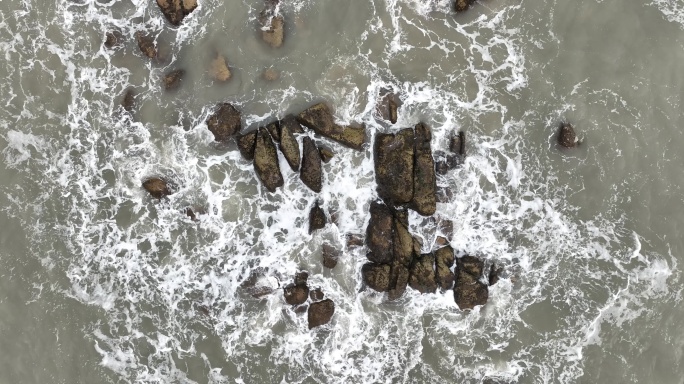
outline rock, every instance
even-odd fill
[[[475,4],[475,0],[455,0],[454,3],[454,11],[459,12],[466,11],[474,2]]]
[[[225,142],[227,141],[241,130],[241,114],[234,106],[229,103],[224,103],[217,105],[217,109],[206,121],[207,127],[213,134],[216,141],[221,142]]]
[[[309,275],[308,272],[304,271],[300,271],[295,274],[294,280],[294,284],[298,286],[302,286],[307,284]]]
[[[379,202],[373,201],[370,206],[370,220],[367,228],[366,237],[366,244],[369,249],[367,257],[370,261],[377,263],[389,263],[393,261],[393,224],[394,220],[390,208]]]
[[[325,243],[322,247],[322,262],[325,267],[331,269],[337,265],[341,252],[329,244]]]
[[[364,239],[362,234],[351,233],[347,233],[345,236],[346,240],[346,247],[349,249],[361,247],[363,247],[364,243]]]
[[[152,59],[157,58],[158,54],[157,47],[156,49],[154,38],[148,35],[143,34],[143,32],[139,31],[135,33],[135,37],[139,48],[142,53],[147,57]]]
[[[188,218],[189,218],[193,221],[198,221],[197,216],[193,209],[190,207],[186,207],[184,211],[184,212]]]
[[[435,167],[436,173],[442,175],[446,175],[450,171],[456,168],[461,164],[461,160],[459,155],[451,153],[445,153],[442,151],[435,151]]]
[[[392,235],[393,253],[394,262],[405,267],[409,267],[412,264],[414,255],[414,239],[405,225],[398,220],[394,220],[394,230]],[[420,247],[418,250],[418,254],[420,254]]]
[[[362,268],[362,274],[363,280],[367,286],[379,292],[385,292],[390,290],[390,265],[385,264],[367,263]]]
[[[229,69],[224,56],[218,54],[211,62],[209,71],[212,78],[217,81],[222,82],[228,81],[232,75]]]
[[[500,276],[503,271],[503,268],[496,268],[496,264],[492,264],[488,275],[488,281],[490,286],[492,286],[496,284],[499,280]]]
[[[280,135],[280,129],[278,121],[274,121],[266,125],[266,131],[267,129],[272,138],[276,143],[280,143],[281,138]]]
[[[436,210],[436,187],[435,164],[432,156],[431,143],[431,132],[429,127],[423,123],[419,123],[415,128],[414,166],[413,169],[413,197],[410,203],[411,209],[424,216],[430,216],[434,214]]]
[[[453,136],[450,140],[450,151],[454,154],[460,155],[461,156],[465,156],[466,152],[466,145],[465,132],[461,131],[457,134],[459,135]]]
[[[314,328],[328,323],[332,318],[334,314],[335,310],[335,306],[333,301],[329,299],[313,303],[309,306],[308,315],[308,326],[310,330]]]
[[[480,282],[477,277],[459,268],[456,274],[456,278],[454,288],[454,300],[461,310],[471,309],[478,305],[485,305],[488,299],[488,289],[487,285]]]
[[[300,151],[299,144],[293,134],[287,126],[281,126],[280,135],[280,149],[289,165],[293,171],[298,172],[300,165]]]
[[[310,137],[304,137],[303,142],[303,151],[302,162],[300,172],[300,178],[305,185],[315,192],[321,192],[322,186],[322,168],[321,159],[315,143]]]
[[[237,136],[236,140],[238,148],[241,154],[246,160],[251,161],[254,159],[254,155],[257,135],[257,131],[256,130],[243,134]]]
[[[279,123],[281,128],[281,131],[283,127],[287,127],[289,131],[293,133],[294,134],[300,134],[304,133],[304,130],[300,124],[297,120],[295,116],[290,114],[290,115],[285,116]]]
[[[167,181],[161,178],[150,178],[143,182],[142,186],[149,194],[155,198],[160,199],[164,197],[172,194]]]
[[[164,75],[163,81],[165,89],[168,91],[174,90],[180,87],[181,81],[185,74],[185,70],[181,69],[177,69],[169,72]]]
[[[453,191],[448,187],[437,187],[436,192],[436,198],[437,202],[443,203],[447,203],[452,201],[453,199]]]
[[[271,285],[272,282],[266,277],[267,269],[263,268],[258,268],[251,271],[249,277],[240,284],[240,288],[243,289],[254,298],[260,298],[276,291]]]
[[[568,148],[572,148],[577,146],[578,142],[573,126],[569,123],[563,121],[560,125],[558,137],[558,143],[562,146]]]
[[[431,254],[424,254],[418,258],[412,267],[410,273],[409,284],[412,288],[417,290],[422,293],[434,293],[437,288],[437,284],[435,280],[435,272],[434,267],[435,257]]]
[[[410,276],[409,269],[404,266],[400,264],[395,262],[395,265],[391,268],[390,277],[390,288],[388,294],[388,299],[391,301],[395,300],[401,297],[404,293],[408,284]]]
[[[361,150],[366,140],[366,136],[365,127],[343,127],[335,123],[333,116],[327,105],[323,103],[319,103],[307,109],[299,114],[297,118],[301,124],[315,131],[316,133],[329,138],[341,144],[356,150]]]
[[[295,313],[297,314],[301,314],[306,313],[308,309],[308,305],[298,305],[294,310]]]
[[[283,45],[284,37],[284,27],[285,21],[283,15],[276,15],[266,9],[260,14],[260,21],[262,26],[261,30],[262,38],[265,42],[273,48],[278,48]]]
[[[278,79],[279,78],[279,74],[276,70],[272,68],[267,68],[262,74],[262,78],[267,81],[274,81]]]
[[[394,209],[393,212],[394,218],[401,223],[406,227],[408,228],[409,224],[409,217],[408,210],[400,209]]]
[[[334,154],[330,149],[323,147],[319,147],[319,153],[321,160],[325,163],[327,163],[333,158]]]
[[[442,219],[438,224],[438,230],[445,236],[449,239],[453,237],[454,229],[453,225],[454,227],[453,221],[449,220],[446,220]]]
[[[322,290],[320,289],[311,290],[309,296],[312,301],[318,301],[323,300],[324,296],[324,294]]]
[[[484,261],[476,257],[467,255],[458,259],[457,264],[458,262],[458,269],[466,272],[478,278],[482,275],[484,268]]]
[[[111,31],[106,33],[104,44],[105,47],[109,49],[113,49],[115,47],[120,45],[123,41],[123,36],[120,31],[114,30],[116,31]]]
[[[450,269],[454,263],[454,250],[449,246],[445,246],[445,247],[438,249],[435,253],[436,281],[442,290],[447,290],[451,288],[454,283],[455,277],[454,273]]]
[[[448,239],[442,236],[437,236],[436,240],[435,241],[435,245],[441,246],[445,246],[449,244],[449,243]]]
[[[389,120],[392,124],[396,124],[398,116],[398,111],[399,101],[396,95],[392,93],[385,89],[381,90],[382,99],[379,105],[380,114],[384,120]]]
[[[286,302],[291,305],[299,305],[304,303],[307,301],[309,294],[309,288],[305,285],[295,285],[284,288],[284,297]]]
[[[376,178],[378,195],[383,199],[393,204],[397,205],[408,203],[413,198],[414,166],[414,132],[411,128],[402,130],[396,134],[387,134],[379,133],[376,135],[374,147],[374,163]]]
[[[276,147],[267,131],[263,128],[259,128],[257,134],[254,156],[254,168],[259,178],[269,192],[274,192],[277,188],[282,186],[284,182],[280,169]]]
[[[324,211],[319,205],[318,200],[311,209],[309,215],[309,232],[310,234],[317,230],[324,228],[327,222],[327,218]]]
[[[132,114],[135,103],[135,94],[133,90],[132,89],[128,89],[124,95],[122,99],[121,104],[124,110]]]
[[[178,26],[186,16],[196,9],[197,5],[197,0],[157,0],[157,3],[160,9],[168,21],[174,26]]]

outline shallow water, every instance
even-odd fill
[[[204,0],[179,28],[170,27],[153,1],[82,0],[47,3],[29,0],[0,3],[0,91],[6,103],[0,115],[2,233],[0,245],[0,382],[15,383],[219,383],[456,382],[547,383],[683,383],[684,325],[680,323],[684,219],[681,121],[684,48],[684,4],[679,0],[628,2],[620,0],[483,0],[465,13],[454,16],[447,1],[396,0],[353,2],[295,0],[280,4],[287,23],[285,46],[273,50],[261,41],[256,28],[262,1],[227,2]],[[433,130],[432,150],[447,150],[449,136],[462,129],[468,134],[468,158],[463,166],[438,179],[438,186],[453,188],[453,201],[438,204],[437,220],[454,220],[453,248],[505,266],[506,277],[490,289],[488,305],[467,313],[458,310],[451,292],[426,296],[409,289],[397,303],[362,287],[360,269],[366,259],[363,249],[346,250],[335,270],[322,268],[320,249],[324,240],[343,246],[346,233],[363,233],[369,217],[368,204],[376,196],[371,147],[359,153],[319,137],[336,155],[324,168],[323,191],[317,195],[306,188],[281,157],[285,186],[272,195],[259,185],[252,168],[234,148],[217,147],[204,122],[215,104],[225,100],[241,108],[244,128],[256,127],[324,100],[334,108],[338,123],[365,123],[371,136],[426,122]],[[238,287],[258,267],[267,267],[274,288],[301,268],[310,271],[310,286],[319,287],[337,304],[331,324],[309,332],[305,315],[295,314],[278,292],[259,301]],[[150,32],[171,52],[168,63],[154,63],[141,55],[133,37],[138,30]],[[377,96],[382,88],[393,89],[403,102],[393,127],[376,114]],[[176,192],[165,201],[152,201],[139,185],[148,176],[165,176],[176,184]],[[309,236],[306,214],[317,198],[337,222]],[[559,121],[572,121],[583,143],[574,150],[560,150],[554,140]],[[217,51],[227,56],[233,77],[227,84],[213,84],[208,75],[208,63]],[[434,224],[411,212],[411,232],[423,237],[423,251],[432,249],[436,235]],[[178,92],[164,92],[160,80],[162,73],[183,67],[188,75]],[[121,30],[126,43],[112,52],[102,45],[106,31]],[[134,114],[122,113],[119,100],[129,87],[137,92]],[[195,223],[182,213],[189,205],[207,210]],[[271,66],[281,75],[271,83],[260,77]]]

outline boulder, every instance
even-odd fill
[[[330,269],[334,268],[337,264],[340,257],[341,252],[331,245],[325,242],[322,247],[322,260],[323,266]]]
[[[454,10],[457,12],[462,12],[467,10],[474,2],[475,4],[475,0],[455,0],[454,3]]]
[[[465,133],[461,130],[457,135],[453,136],[450,140],[450,151],[454,154],[460,155],[461,156],[465,156],[466,150],[466,144]]]
[[[267,81],[274,81],[278,79],[279,78],[279,74],[276,70],[272,68],[267,68],[262,74],[262,78]]]
[[[319,205],[318,200],[311,209],[309,215],[309,232],[310,234],[317,230],[324,228],[327,222],[327,218],[325,213],[323,209]]]
[[[185,74],[185,70],[181,69],[176,69],[178,70],[173,70],[169,72],[164,75],[163,80],[164,88],[168,91],[175,90],[179,88],[182,80]]]
[[[503,272],[503,268],[496,268],[496,264],[492,264],[488,275],[488,281],[490,286],[494,285],[499,281],[500,277],[500,276]]]
[[[123,36],[120,31],[115,30],[113,31],[107,32],[105,37],[104,46],[109,49],[112,49],[122,44],[123,40]]]
[[[445,246],[445,247],[438,249],[435,253],[436,281],[442,290],[446,290],[451,289],[455,279],[455,275],[450,269],[454,263],[454,250],[449,246]]]
[[[318,301],[323,300],[324,296],[324,294],[322,290],[320,289],[311,290],[309,296],[312,301]]]
[[[161,178],[155,178],[157,177],[145,180],[142,185],[145,190],[153,197],[159,199],[172,194],[167,181]]]
[[[385,292],[390,290],[390,273],[391,269],[390,265],[385,264],[367,263],[362,268],[362,275],[364,283],[369,287],[379,292]]]
[[[277,188],[282,186],[284,182],[280,169],[276,147],[267,131],[262,128],[258,129],[254,154],[254,168],[259,178],[269,192],[274,192]]]
[[[207,127],[213,134],[216,141],[221,142],[226,142],[241,130],[241,114],[234,106],[229,103],[223,103],[218,105],[217,104],[217,109],[206,121]]]
[[[373,201],[370,206],[370,220],[367,228],[366,237],[366,244],[369,250],[367,257],[370,261],[377,263],[388,263],[392,262],[394,258],[393,253],[393,240],[394,220],[390,208],[379,202]]]
[[[304,130],[301,125],[297,120],[295,116],[290,114],[290,115],[285,116],[279,123],[281,128],[281,131],[283,127],[287,127],[289,131],[295,134],[300,134],[304,133]]]
[[[325,163],[327,163],[333,158],[334,154],[331,150],[325,147],[319,146],[319,153],[321,160]]]
[[[299,305],[304,303],[307,301],[309,294],[309,288],[305,285],[295,285],[289,286],[284,288],[284,297],[286,302],[291,305]]]
[[[260,14],[259,19],[261,26],[262,39],[273,48],[278,48],[282,46],[284,39],[284,27],[285,21],[283,16],[278,13],[277,7],[278,1],[267,1],[264,9]]]
[[[293,171],[298,172],[300,165],[300,151],[299,144],[296,139],[294,135],[287,126],[281,126],[280,133],[280,149],[283,155]]]
[[[478,278],[483,274],[484,266],[484,261],[476,257],[467,255],[462,257],[457,260],[459,270],[462,270]]]
[[[391,269],[390,274],[390,288],[388,292],[388,299],[391,301],[395,300],[399,298],[403,295],[405,291],[409,281],[410,275],[409,269],[397,262],[395,262]]]
[[[345,127],[338,125],[334,122],[334,118],[327,105],[323,103],[319,103],[307,109],[299,114],[297,118],[301,124],[315,131],[316,133],[329,138],[341,144],[356,150],[361,150],[366,140],[366,136],[365,127]]]
[[[374,164],[378,195],[383,199],[393,204],[397,205],[408,203],[413,198],[414,166],[414,133],[411,128],[402,130],[396,134],[389,134],[377,133],[374,145]]]
[[[578,145],[578,141],[573,127],[570,123],[562,122],[559,127],[558,142],[560,145],[566,148],[572,148]]]
[[[254,159],[254,155],[257,135],[257,131],[256,130],[249,132],[243,134],[239,134],[236,138],[237,145],[239,150],[241,154],[246,160],[251,161]]]
[[[309,329],[311,329],[328,323],[332,318],[334,314],[335,310],[335,306],[333,301],[329,299],[328,299],[310,304],[308,311],[308,325]]]
[[[309,137],[304,137],[303,142],[303,149],[302,162],[300,172],[300,178],[305,185],[315,192],[320,192],[322,188],[322,168],[321,159],[315,142]]]
[[[432,156],[431,143],[431,132],[429,127],[422,123],[418,123],[415,128],[415,135],[413,177],[413,197],[410,203],[411,208],[421,215],[426,216],[430,216],[434,214],[436,210],[436,185],[435,164]]]
[[[477,277],[461,269],[457,269],[456,278],[454,288],[454,300],[461,310],[471,309],[478,305],[485,305],[488,299],[488,286],[479,281]]]
[[[157,3],[161,11],[169,22],[174,26],[178,26],[186,16],[196,9],[197,5],[197,0],[157,0]]]
[[[412,288],[417,290],[422,293],[434,293],[437,288],[437,284],[435,280],[435,272],[434,268],[435,258],[433,254],[424,254],[418,258],[411,268],[410,273],[409,284]]]
[[[211,61],[210,66],[209,72],[211,76],[215,81],[224,82],[229,80],[232,75],[228,67],[225,57],[219,54],[217,54],[215,58]]]
[[[132,89],[128,89],[125,93],[122,99],[121,104],[124,110],[132,114],[135,103],[135,94],[133,90]]]
[[[449,240],[446,238],[442,236],[437,236],[435,240],[435,245],[440,246],[445,246],[449,244]]]
[[[135,37],[139,48],[142,53],[147,57],[152,59],[157,58],[158,52],[156,47],[154,37],[147,35],[140,31],[135,33]]]

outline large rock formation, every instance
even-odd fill
[[[414,133],[412,129],[405,129],[396,134],[387,134],[379,133],[376,135],[374,147],[374,163],[376,178],[378,195],[387,202],[397,205],[408,203],[413,197],[414,182],[413,178],[414,170]]]
[[[333,301],[329,299],[321,301],[312,303],[309,307],[308,312],[308,325],[309,329],[311,329],[328,323],[332,318],[334,314],[335,310],[335,306]]]
[[[322,167],[320,155],[317,147],[314,141],[308,137],[304,137],[303,142],[303,153],[300,173],[300,177],[303,183],[313,191],[319,193],[322,188]]]
[[[457,260],[457,269],[454,290],[454,298],[460,309],[464,310],[473,308],[478,305],[485,305],[488,299],[488,286],[480,281],[484,267],[484,262],[475,257],[469,256],[465,256]]]
[[[279,166],[277,151],[276,147],[267,131],[262,128],[258,129],[254,154],[254,167],[258,176],[268,191],[273,192],[284,184],[284,181]]]
[[[159,199],[172,194],[167,181],[161,178],[153,177],[155,178],[150,178],[144,181],[142,185],[145,190],[153,197]]]
[[[293,134],[290,130],[288,126],[284,125],[280,125],[280,149],[291,168],[295,172],[299,171],[300,163],[300,151],[299,144]]]
[[[570,123],[564,122],[560,124],[558,136],[558,143],[562,146],[568,148],[572,148],[578,145],[578,141],[573,127]]]
[[[238,148],[241,154],[246,160],[250,161],[254,160],[255,146],[256,146],[257,130],[237,135],[236,140]]]
[[[213,134],[216,141],[223,142],[227,141],[241,130],[241,114],[234,106],[229,103],[218,104],[216,112],[209,116],[206,122],[208,128]]]
[[[429,127],[420,122],[415,128],[415,136],[413,178],[413,198],[410,204],[411,208],[423,216],[430,216],[434,214],[436,210],[436,186],[435,165],[432,154],[431,145],[431,132]]]
[[[197,0],[157,0],[157,3],[160,9],[168,21],[174,26],[178,26],[186,16],[196,9],[197,5]]]
[[[320,103],[307,109],[299,114],[297,118],[301,124],[315,131],[316,133],[329,138],[341,144],[360,151],[366,141],[366,136],[365,127],[357,127],[341,126],[336,124],[332,114],[326,104]]]

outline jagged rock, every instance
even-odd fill
[[[322,247],[322,262],[325,267],[331,269],[337,265],[341,252],[329,244],[325,243]]]
[[[157,47],[156,49],[154,38],[150,36],[146,35],[143,32],[139,31],[135,33],[135,37],[139,48],[142,53],[147,57],[152,59],[157,58],[158,54]]]
[[[300,163],[300,151],[299,144],[293,134],[287,126],[281,126],[280,133],[280,149],[291,168],[295,172],[299,171]]]
[[[186,207],[184,211],[184,212],[188,218],[189,218],[193,221],[198,221],[197,214],[201,213],[199,212],[195,212],[192,207]]]
[[[367,257],[370,261],[377,263],[390,263],[393,259],[393,223],[394,221],[391,210],[385,204],[373,201],[370,206],[370,220],[367,228],[366,239],[366,243],[369,249]]]
[[[237,136],[236,140],[238,148],[241,154],[246,160],[251,161],[254,159],[255,148],[256,144],[257,132],[256,130],[243,134]]]
[[[410,207],[422,216],[430,216],[434,214],[436,210],[436,187],[435,164],[432,156],[431,143],[431,132],[429,127],[423,123],[419,123],[415,128],[414,166],[413,169],[413,199],[411,200]]]
[[[349,249],[361,247],[364,245],[364,239],[362,234],[351,233],[347,233],[345,236],[346,240],[346,247]]]
[[[280,135],[280,131],[279,122],[278,124],[277,120],[266,125],[266,127],[265,127],[268,131],[272,138],[276,143],[280,143],[281,138]]]
[[[318,301],[323,300],[324,296],[324,294],[322,290],[320,289],[311,290],[309,296],[312,301]]]
[[[560,124],[558,139],[558,143],[562,146],[567,148],[571,148],[577,146],[578,142],[576,136],[573,126],[570,123],[564,122]]]
[[[124,110],[130,113],[132,112],[135,104],[135,94],[133,90],[132,89],[128,89],[124,95],[122,99],[121,104]]]
[[[402,130],[396,134],[387,134],[379,133],[376,135],[374,147],[374,163],[376,178],[378,195],[383,199],[397,205],[407,203],[413,198],[414,168],[414,132],[411,128]]]
[[[315,142],[309,137],[304,137],[303,142],[303,151],[301,168],[300,173],[300,178],[305,185],[315,192],[320,192],[322,188],[322,168],[321,159]]]
[[[459,135],[453,136],[450,140],[450,151],[455,154],[462,156],[465,156],[466,152],[466,143],[465,132],[461,131],[457,134]]]
[[[496,264],[492,264],[488,275],[488,281],[490,286],[492,286],[496,284],[499,280],[500,276],[503,271],[503,268],[496,268]]]
[[[409,270],[406,266],[401,265],[396,261],[394,265],[391,269],[390,274],[390,288],[388,294],[388,298],[390,301],[395,300],[401,297],[404,293],[408,284],[410,276]]]
[[[433,254],[425,254],[420,256],[413,265],[410,272],[409,284],[412,288],[417,290],[422,293],[434,293],[437,288],[437,284],[435,280],[435,273],[434,266],[435,258]]]
[[[382,98],[379,105],[380,114],[384,120],[388,120],[393,124],[397,124],[399,101],[396,95],[392,93],[385,89],[384,88],[381,92]]]
[[[310,304],[308,312],[308,325],[309,329],[311,329],[328,323],[332,318],[334,314],[335,310],[335,306],[333,301],[329,299],[324,300]]]
[[[151,178],[144,181],[142,185],[145,190],[153,197],[159,199],[172,194],[167,181],[161,178]]]
[[[272,68],[267,68],[262,74],[262,78],[267,81],[274,81],[278,79],[279,78],[279,74],[276,70]]]
[[[454,250],[449,246],[445,246],[445,247],[438,249],[435,253],[436,281],[442,290],[447,290],[451,288],[455,279],[455,275],[450,269],[454,263]]]
[[[367,286],[379,292],[385,292],[390,290],[390,272],[391,268],[390,265],[385,264],[367,263],[362,268],[362,274],[363,280]]]
[[[461,310],[471,309],[478,305],[485,305],[488,299],[488,286],[479,281],[477,277],[459,268],[456,274],[456,278],[454,288],[454,300]]]
[[[299,134],[304,133],[304,131],[301,125],[297,120],[295,116],[290,114],[290,115],[285,116],[279,123],[282,131],[282,127],[287,127],[289,131],[295,134]]]
[[[327,105],[323,103],[319,103],[307,109],[299,114],[297,118],[301,124],[315,131],[316,133],[329,138],[353,149],[361,150],[366,140],[366,136],[365,127],[345,127],[338,125],[334,122],[334,118]]]
[[[115,47],[120,45],[123,41],[123,36],[121,32],[114,30],[116,31],[107,32],[105,37],[104,46],[109,49],[111,49]]]
[[[165,89],[168,91],[174,90],[180,87],[181,81],[185,74],[185,70],[181,69],[177,69],[169,72],[164,76],[163,81]]]
[[[319,153],[321,160],[325,163],[327,163],[333,158],[334,154],[330,149],[323,147],[319,147]]]
[[[227,141],[241,130],[241,114],[234,106],[229,103],[218,104],[216,112],[209,116],[206,122],[208,128],[213,134],[216,141],[223,142]]]
[[[280,170],[276,147],[267,131],[262,128],[258,129],[254,154],[254,167],[258,176],[268,191],[273,192],[284,184],[284,181]]]
[[[157,0],[157,3],[160,9],[168,21],[174,26],[178,26],[186,16],[196,9],[197,5],[197,0]]]
[[[282,46],[284,39],[284,25],[285,21],[283,16],[277,13],[277,5],[279,1],[267,1],[264,10],[260,13],[259,20],[262,27],[261,29],[262,39],[273,48],[278,48]]]
[[[309,288],[305,285],[295,285],[284,288],[284,297],[286,302],[291,305],[299,305],[304,303],[307,301],[309,294]]]
[[[228,81],[232,75],[229,69],[224,56],[218,54],[211,62],[209,71],[212,78],[217,81],[222,82]]]
[[[324,211],[319,205],[318,200],[311,209],[309,215],[309,232],[310,234],[317,230],[324,228],[327,222],[327,218]]]
[[[475,0],[455,0],[454,3],[454,9],[457,13],[458,12],[466,11],[471,5],[475,3]]]

